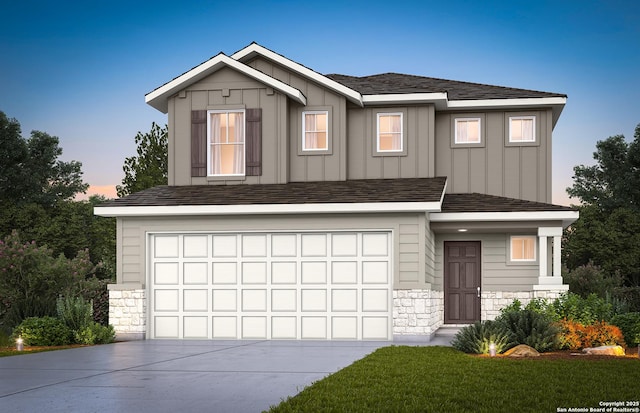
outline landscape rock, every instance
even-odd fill
[[[625,356],[625,350],[621,346],[615,345],[610,345],[608,346],[602,346],[590,348],[585,348],[582,350],[584,354],[591,355],[602,355],[621,356]]]
[[[536,357],[541,356],[539,352],[533,348],[527,345],[522,344],[509,349],[503,354],[508,357]]]

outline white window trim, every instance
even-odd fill
[[[469,145],[478,144],[482,143],[482,122],[481,118],[477,117],[468,117],[466,118],[455,118],[454,142],[455,144],[464,145]],[[478,121],[478,141],[466,141],[462,142],[458,141],[458,133],[457,133],[459,121],[469,122],[470,121]]]
[[[532,263],[537,261],[538,251],[538,237],[533,235],[512,235],[509,239],[509,258],[511,262],[528,262]],[[530,239],[533,241],[534,249],[534,257],[531,259],[515,259],[513,256],[514,249],[513,248],[513,242],[514,238],[524,239]]]
[[[403,112],[378,112],[376,119],[376,152],[381,153],[400,153],[404,152],[404,135]],[[400,116],[400,149],[392,150],[380,150],[380,116]]]
[[[536,142],[536,116],[509,116],[509,143],[531,143]],[[521,140],[513,140],[512,127],[512,120],[532,120],[532,139],[526,140],[525,139]]]
[[[207,152],[207,176],[212,177],[242,177],[246,176],[246,111],[243,109],[231,109],[227,110],[207,110],[207,146],[206,148]],[[211,156],[211,117],[210,115],[216,113],[223,113],[227,114],[232,113],[243,113],[243,121],[245,124],[243,127],[243,157],[245,160],[243,173],[239,174],[212,174],[213,166]]]
[[[302,111],[302,152],[325,152],[329,150],[329,127],[330,123],[329,116],[329,111],[325,110],[315,110],[311,111]],[[309,114],[325,114],[327,122],[326,129],[326,148],[322,148],[306,149],[306,126],[305,115]]]

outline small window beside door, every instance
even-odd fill
[[[537,258],[537,236],[510,236],[510,261],[515,262],[535,262]]]

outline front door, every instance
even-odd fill
[[[480,251],[481,246],[479,241],[471,241],[457,242],[444,242],[444,260],[445,324],[469,324],[480,320],[480,285],[481,280],[480,267]]]

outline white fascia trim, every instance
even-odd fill
[[[545,98],[528,98],[506,99],[495,99],[473,100],[454,100],[448,101],[448,108],[453,109],[466,109],[497,108],[529,107],[546,106],[565,105],[567,100],[565,97],[549,97]]]
[[[94,207],[94,214],[99,216],[114,217],[169,216],[218,215],[248,215],[271,214],[306,214],[329,213],[361,213],[394,212],[436,212],[441,210],[441,202],[382,202],[378,203],[338,203],[316,204],[276,204],[254,205],[212,205],[190,206],[134,206],[112,207]]]
[[[306,98],[301,91],[288,85],[257,70],[220,53],[204,63],[194,68],[157,89],[145,95],[145,102],[164,113],[167,113],[168,108],[167,99],[172,95],[207,76],[225,66],[230,67],[248,76],[285,94],[303,105],[306,105]]]
[[[259,54],[277,63],[286,67],[299,74],[323,85],[346,97],[351,101],[362,107],[363,105],[362,97],[359,92],[345,86],[285,57],[261,46],[257,43],[253,43],[230,56],[231,58],[240,61],[247,56],[254,54]]]
[[[387,104],[410,103],[428,103],[441,104],[447,102],[447,93],[408,93],[406,94],[387,94],[363,95],[362,99],[364,104]]]
[[[432,222],[478,222],[482,221],[503,222],[528,221],[562,221],[565,227],[576,221],[579,217],[578,211],[546,211],[526,212],[476,212],[454,213],[433,213],[429,216]]]

